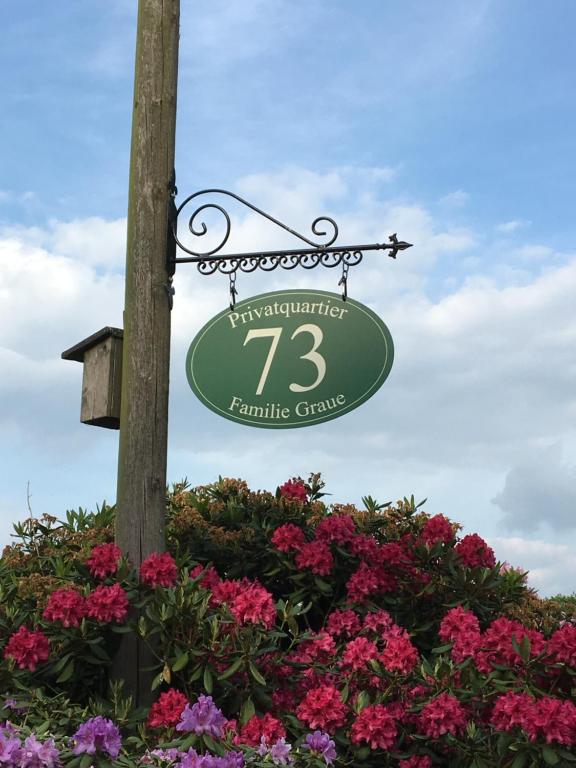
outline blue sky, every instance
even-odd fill
[[[576,522],[576,314],[575,190],[573,34],[576,8],[570,0],[538,3],[474,1],[214,0],[182,4],[176,164],[180,197],[204,187],[230,187],[303,232],[322,213],[339,220],[342,242],[381,240],[394,231],[416,245],[395,263],[370,254],[350,278],[350,295],[374,308],[388,324],[396,343],[396,367],[378,395],[354,413],[325,425],[281,435],[228,424],[203,408],[187,389],[183,362],[188,344],[202,324],[226,304],[226,281],[198,276],[189,265],[178,268],[174,309],[169,479],[207,483],[220,475],[245,476],[255,487],[272,487],[294,474],[322,470],[336,501],[358,501],[366,492],[386,500],[411,493],[429,498],[428,511],[448,514],[491,540],[498,556],[532,570],[532,583],[544,593],[575,590],[576,573],[572,555]],[[12,521],[27,514],[27,483],[35,515],[114,499],[118,434],[78,424],[81,366],[58,360],[61,351],[106,324],[121,325],[125,228],[136,3],[126,0],[35,3],[25,0],[12,9],[0,32],[0,76],[4,107],[0,121],[0,431],[0,457],[5,475],[0,492],[0,539],[7,542]],[[334,274],[289,274],[239,278],[240,298],[278,288],[309,287],[337,290]],[[275,235],[239,210],[234,211],[236,245],[249,251],[275,241]]]

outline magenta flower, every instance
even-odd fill
[[[79,727],[73,737],[75,744],[73,752],[77,755],[83,753],[94,754],[98,751],[107,753],[112,758],[116,758],[120,752],[121,740],[119,729],[114,724],[111,720],[98,716],[89,719]]]
[[[191,731],[199,735],[205,733],[215,738],[220,738],[227,721],[220,709],[215,705],[211,696],[200,695],[196,703],[191,707],[187,703],[182,713],[180,721],[176,727],[176,731],[187,732]]]

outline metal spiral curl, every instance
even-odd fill
[[[217,210],[224,216],[226,227],[224,236],[216,247],[206,251],[194,251],[187,247],[178,239],[177,230],[177,219],[185,207],[193,200],[200,196],[208,194],[220,194],[229,196],[304,242],[320,250],[329,247],[336,239],[338,235],[338,226],[332,218],[325,216],[318,217],[312,222],[311,229],[314,235],[321,237],[327,236],[327,229],[318,227],[322,223],[328,223],[333,229],[333,233],[327,242],[315,242],[289,227],[272,216],[234,193],[221,189],[208,189],[199,191],[187,197],[176,210],[172,226],[174,240],[182,250],[194,257],[203,258],[208,258],[222,249],[228,240],[231,230],[231,222],[229,214],[223,207],[215,203],[206,203],[196,208],[191,215],[188,221],[188,230],[196,237],[201,237],[207,234],[208,228],[203,220],[196,228],[197,218],[202,211],[209,209]],[[201,274],[212,274],[217,268],[208,265],[204,268],[198,267]],[[279,265],[264,267],[261,260],[260,266],[268,271],[275,269]],[[240,266],[241,271],[253,271],[250,269],[244,269]],[[282,264],[283,268],[292,268]],[[305,267],[305,263],[299,262]],[[228,275],[228,269],[224,272]]]
[[[223,256],[213,257],[207,256],[196,261],[198,271],[205,276],[218,272],[225,274],[231,274],[237,271],[250,273],[259,268],[265,271],[273,271],[279,267],[285,270],[291,270],[298,266],[308,269],[312,269],[319,265],[332,268],[344,263],[349,267],[358,265],[363,260],[363,253],[357,250],[327,251],[320,250],[310,253],[261,254],[242,257],[229,257]]]

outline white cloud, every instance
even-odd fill
[[[45,228],[37,227],[28,228],[18,227],[6,227],[0,230],[0,237],[13,238],[15,242],[20,242],[46,249],[56,256],[62,256],[86,265],[115,271],[124,269],[126,246],[126,218],[108,221],[97,216],[65,222],[52,219]]]
[[[479,249],[476,232],[446,228],[421,204],[383,197],[379,181],[389,182],[381,169],[337,169],[321,174],[288,168],[277,176],[259,173],[238,181],[237,190],[306,235],[314,215],[333,214],[340,225],[340,242],[383,241],[392,231],[416,245],[393,261],[381,253],[367,253],[361,266],[350,271],[350,295],[374,308],[391,328],[396,350],[394,369],[381,391],[354,413],[309,430],[277,433],[243,427],[218,418],[192,397],[183,372],[187,346],[205,321],[228,305],[228,285],[226,276],[201,277],[193,265],[179,265],[175,278],[176,295],[173,316],[170,444],[170,480],[187,475],[200,484],[223,474],[245,475],[254,487],[269,487],[295,473],[323,470],[331,481],[336,500],[358,499],[364,493],[395,499],[406,493],[433,497],[427,508],[448,513],[474,531],[495,533],[500,508],[506,517],[524,503],[524,530],[544,513],[541,508],[559,477],[569,482],[565,470],[574,464],[576,388],[574,295],[576,291],[576,258],[560,266],[552,261],[547,272],[510,284],[479,273],[436,294],[429,289],[430,282],[447,277],[445,263],[453,254],[474,257]],[[68,493],[114,487],[115,434],[78,424],[81,365],[59,361],[60,352],[105,325],[121,325],[125,223],[92,219],[52,223],[45,229],[21,229],[0,240],[0,366],[9,373],[0,384],[0,430],[10,446],[41,446],[47,457],[34,456],[37,477],[41,465],[48,465],[61,499]],[[238,275],[240,298],[284,287],[315,287],[337,291],[338,269]],[[293,238],[231,204],[235,250],[295,245]],[[17,466],[12,447],[4,459],[19,499],[33,468]],[[530,462],[537,447],[563,443],[567,457],[561,461],[544,451],[538,473]],[[567,576],[552,563],[533,567],[552,569],[541,584],[557,584]],[[364,196],[356,196],[359,173],[376,180]],[[532,505],[518,491],[531,469]],[[80,488],[68,477],[72,464],[85,485]],[[510,468],[524,467],[520,483],[510,484],[516,476]],[[36,491],[36,502],[48,498],[49,488]],[[489,501],[500,494],[498,508]],[[550,546],[555,546],[553,530],[549,532]],[[500,559],[515,559],[497,550]]]
[[[534,263],[548,261],[552,260],[556,255],[553,249],[548,246],[533,244],[523,246],[515,251],[514,254],[520,261],[527,263]]]
[[[464,207],[469,203],[470,195],[466,192],[462,190],[457,190],[443,196],[439,201],[442,206],[449,208],[460,208]]]
[[[568,464],[563,460],[561,446],[557,444],[528,456],[523,462],[515,466],[507,473],[503,489],[492,501],[503,511],[503,519],[507,527],[511,529],[533,531],[541,527],[549,527],[558,532],[576,528],[576,466]]]
[[[576,563],[573,547],[567,544],[555,544],[542,539],[508,538],[490,537],[489,542],[496,552],[499,559],[508,561],[511,565],[525,571],[529,571],[528,584],[544,595],[567,594],[574,592],[574,585],[576,581]]]
[[[496,231],[506,234],[510,234],[520,229],[530,226],[531,222],[526,220],[516,219],[518,220],[511,220],[501,223],[496,226]]]

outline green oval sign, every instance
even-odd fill
[[[206,406],[221,416],[246,425],[267,428],[291,428],[308,426],[339,417],[362,404],[376,392],[388,376],[393,363],[393,342],[388,329],[381,319],[367,307],[349,298],[345,303],[339,295],[323,291],[287,290],[259,295],[238,303],[233,311],[226,310],[211,319],[196,336],[189,349],[186,362],[187,377],[192,390]]]

